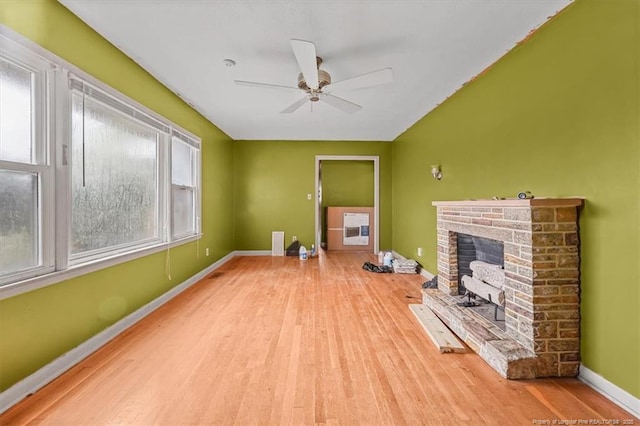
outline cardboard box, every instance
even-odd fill
[[[344,251],[362,251],[373,252],[375,235],[374,234],[374,207],[327,207],[327,250]],[[345,239],[345,214],[356,214],[348,218],[346,240]],[[361,221],[366,216],[356,215],[359,213],[363,213],[368,214],[368,224]],[[367,239],[367,244],[361,244]],[[351,219],[352,224],[348,223]]]

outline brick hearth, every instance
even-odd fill
[[[432,203],[437,209],[438,247],[438,289],[446,295],[458,295],[457,241],[456,234],[463,233],[504,242],[505,294],[505,313],[506,333],[487,332],[482,322],[465,319],[461,323],[458,309],[441,297],[429,292],[424,293],[424,302],[433,309],[455,332],[501,374],[509,378],[558,377],[577,375],[580,361],[579,258],[578,207],[582,205],[583,199],[564,199],[445,201]]]

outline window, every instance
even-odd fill
[[[198,197],[198,182],[199,146],[197,142],[175,131],[171,144],[172,155],[171,160],[172,198],[172,237],[179,238],[197,233],[197,226],[199,218],[197,216],[199,202]]]
[[[51,168],[47,165],[46,150],[46,140],[44,132],[46,97],[46,71],[49,65],[36,56],[8,42],[0,55],[0,281],[22,279],[42,273],[52,262],[49,247],[44,239],[44,216],[50,212],[42,202],[46,194],[44,182],[50,176]]]
[[[133,117],[121,103],[81,81],[72,80],[72,99],[71,235],[71,259],[161,240],[162,236],[159,226],[161,219],[160,199],[161,183],[159,163],[162,143],[167,137],[168,128],[157,122],[155,127]]]
[[[59,279],[45,279],[56,283],[70,267],[75,272],[101,263],[106,266],[166,248],[173,241],[190,241],[199,237],[200,197],[200,140],[172,123],[85,74],[71,65],[0,27],[0,291],[8,285],[25,285],[44,280],[46,274],[58,272]]]

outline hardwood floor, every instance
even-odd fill
[[[418,275],[378,274],[362,271],[361,265],[374,256],[361,253],[333,253],[303,262],[295,258],[249,257],[236,258],[147,317],[55,381],[0,416],[1,425],[28,424],[80,425],[95,424],[158,425],[233,424],[354,424],[378,425],[427,424],[534,424],[536,420],[615,420],[636,419],[575,379],[504,380],[475,354],[442,354],[437,351],[406,305],[420,302],[420,284],[425,280]]]

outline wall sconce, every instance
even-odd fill
[[[434,179],[439,181],[440,180],[442,179],[442,174],[441,170],[440,165],[431,165],[431,173]]]

